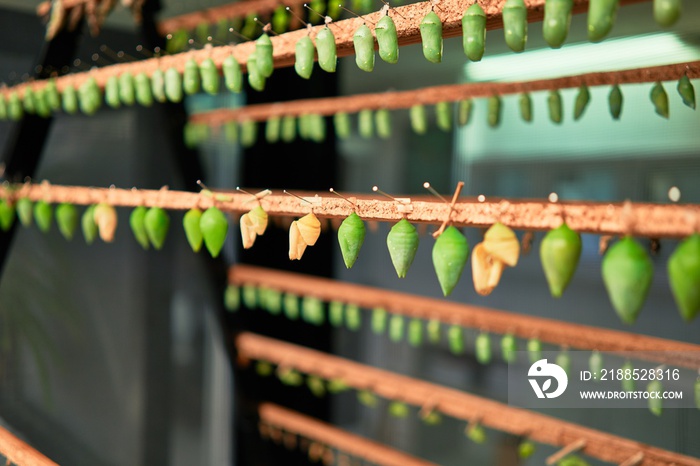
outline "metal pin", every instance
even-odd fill
[[[229,32],[231,32],[235,34],[246,41],[251,41],[252,39],[244,35],[237,31],[232,27],[230,27],[229,30]]]
[[[327,25],[331,23],[333,19],[329,16],[324,15],[316,11],[309,6],[305,3],[303,6],[312,12],[324,19],[324,23]]]
[[[385,5],[381,8],[380,13],[383,13],[383,15],[388,15],[389,10],[392,9],[388,1],[383,0],[379,0]],[[401,17],[401,18],[406,19],[406,17],[405,17],[396,11],[396,9],[393,9],[395,13]]]
[[[272,29],[271,23],[264,23],[261,21],[256,17],[255,16],[254,21],[263,27],[262,28],[263,32],[268,33],[272,32],[273,34],[277,35]]]
[[[295,13],[293,12],[289,6],[288,6],[285,8],[287,12],[288,12],[308,28],[310,26],[311,25]]]
[[[428,183],[427,181],[423,183],[423,187],[428,190],[434,195],[446,203],[450,203],[432,187],[429,182]]]
[[[321,200],[318,196],[315,197],[310,199],[308,198],[304,198],[297,195],[286,190],[283,190],[284,193],[297,198],[309,204],[314,205],[320,204]]]
[[[136,51],[140,53],[144,56],[148,58],[152,58],[156,55],[155,54],[149,50],[143,47],[144,46],[140,44],[135,47]]]
[[[342,195],[336,191],[332,188],[329,189],[330,192],[335,194],[345,200],[352,205],[353,205],[354,208],[357,208],[356,204],[348,199],[348,198]]]
[[[411,204],[411,198],[395,198],[386,193],[382,191],[376,185],[371,189],[375,192],[378,192],[388,198],[396,202],[397,202],[397,211],[403,213],[413,212],[413,207]]]
[[[362,22],[368,22],[373,25],[375,25],[375,23],[371,22],[361,15],[360,15],[345,7],[341,4],[338,4],[338,7],[347,12],[353,15],[362,20],[364,21]]]

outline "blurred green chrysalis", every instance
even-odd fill
[[[271,40],[268,34],[264,33],[256,40],[255,50],[256,58],[256,64],[259,72],[265,79],[272,75],[274,68],[273,48]]]
[[[345,312],[345,322],[348,329],[354,331],[358,331],[361,326],[361,311],[358,305],[352,303],[348,303]]]
[[[441,339],[441,322],[437,319],[432,319],[427,322],[426,327],[426,332],[428,336],[429,341],[434,344],[439,343]]]
[[[278,116],[274,116],[269,118],[266,122],[265,129],[265,133],[266,141],[271,144],[278,142],[280,137],[281,125],[281,118]]]
[[[372,311],[371,322],[371,327],[372,331],[376,334],[383,334],[386,330],[387,325],[388,317],[387,311],[383,308],[379,307],[375,307]]]
[[[183,95],[183,89],[182,78],[179,72],[175,68],[171,67],[166,70],[165,75],[165,94],[168,100],[177,103],[182,101]]]
[[[392,227],[387,237],[387,244],[392,262],[399,278],[404,278],[414,259],[418,247],[419,237],[416,229],[407,219],[403,218]]]
[[[696,105],[695,90],[687,75],[683,75],[680,79],[677,86],[677,90],[679,94],[682,98],[683,103],[690,108],[695,109]]]
[[[526,92],[521,94],[519,99],[519,103],[521,118],[526,122],[532,122],[532,102],[531,95]]]
[[[358,131],[360,136],[364,138],[371,138],[374,134],[374,126],[373,115],[372,110],[368,109],[362,109],[358,114]]]
[[[290,115],[286,115],[282,118],[281,125],[281,132],[280,136],[283,141],[288,143],[293,141],[296,137],[296,120],[294,116]]]
[[[252,88],[257,91],[263,91],[265,86],[265,78],[259,71],[257,64],[257,56],[255,52],[252,52],[249,56],[247,60],[246,65],[248,77],[248,82],[251,87]]]
[[[436,126],[443,131],[447,132],[451,130],[452,126],[452,109],[451,102],[442,101],[435,104],[436,120]]]
[[[662,394],[663,388],[663,384],[659,379],[650,381],[647,387],[647,391],[650,395],[648,399],[648,405],[650,412],[656,416],[661,416],[662,412],[663,404]]]
[[[502,13],[503,27],[505,40],[510,49],[517,53],[524,51],[527,39],[527,10],[523,0],[506,0]]]
[[[389,337],[392,342],[398,342],[402,340],[404,336],[404,328],[405,324],[403,316],[395,314],[390,317],[389,322]]]
[[[375,30],[378,46],[379,55],[382,60],[393,65],[397,63],[399,54],[398,41],[396,27],[393,19],[389,16],[387,11],[376,24]]]
[[[218,93],[220,84],[220,79],[218,70],[214,62],[211,58],[206,58],[199,66],[202,90],[211,95],[215,95]]]
[[[67,203],[61,203],[56,208],[56,221],[60,232],[66,240],[71,240],[78,225],[79,218],[77,210],[73,204]]]
[[[245,149],[254,145],[257,139],[257,123],[253,120],[245,120],[240,123],[240,140],[241,144]]]
[[[344,313],[345,305],[340,301],[334,300],[329,303],[328,312],[328,318],[329,322],[332,326],[337,328],[342,326],[344,319]]]
[[[23,105],[18,93],[15,91],[9,95],[7,106],[7,112],[10,119],[14,121],[19,121],[23,117],[24,111]],[[72,107],[67,107],[74,101],[66,101],[64,98],[64,107],[67,113],[75,113],[77,110],[78,102],[77,95],[74,88],[68,86],[66,90],[71,89],[75,98],[74,102],[76,106]],[[68,108],[73,111],[68,112]]]
[[[574,116],[574,120],[579,120],[582,116],[590,101],[590,93],[587,85],[582,84],[579,89],[576,99],[575,104]]]
[[[413,347],[418,347],[422,344],[423,334],[423,323],[421,319],[417,318],[414,318],[409,321],[408,330],[408,340],[409,344]]]
[[[34,205],[34,218],[38,228],[41,232],[46,233],[50,230],[51,224],[53,217],[53,207],[47,202],[43,200],[38,200]]]
[[[419,134],[424,134],[427,130],[427,116],[426,111],[424,105],[420,104],[416,104],[411,107],[409,112],[410,120],[413,131]]]
[[[33,219],[33,211],[34,203],[28,197],[23,197],[18,199],[16,203],[16,207],[17,215],[19,219],[22,226],[27,227],[31,226]]]
[[[107,80],[105,84],[105,101],[109,107],[114,108],[118,108],[121,106],[121,102],[119,92],[119,79],[117,75],[111,75]]]
[[[515,336],[510,333],[506,333],[501,339],[501,352],[503,360],[507,363],[514,363],[517,359],[517,342]]]
[[[328,26],[326,26],[320,30],[316,36],[316,47],[318,55],[318,61],[320,68],[327,72],[336,72],[337,56],[335,38],[333,33]]]
[[[374,67],[375,58],[374,49],[374,38],[371,31],[367,25],[363,23],[356,31],[353,36],[353,41],[355,52],[355,61],[359,69],[370,73]]]
[[[475,2],[465,12],[462,19],[463,49],[468,59],[472,61],[480,61],[484,55],[486,34],[486,16],[484,10],[479,4]]]
[[[488,333],[484,332],[480,332],[476,338],[475,343],[475,355],[478,362],[482,364],[486,364],[490,363],[492,358],[491,343],[490,337]]]
[[[467,261],[469,252],[469,248],[466,237],[455,227],[450,225],[437,239],[433,247],[432,254],[432,258],[435,271],[444,296],[449,296],[455,287],[460,278]]]
[[[136,240],[141,246],[145,250],[149,249],[150,243],[145,225],[145,216],[148,210],[145,206],[138,206],[132,210],[129,221],[132,232]]]
[[[543,30],[543,35],[546,42],[553,48],[560,48],[567,38],[571,21],[573,5],[573,0],[546,0],[544,9]]]
[[[350,269],[356,261],[365,238],[366,230],[364,223],[357,213],[353,212],[343,221],[338,229],[338,239],[341,251],[346,268]]]
[[[614,120],[618,120],[621,114],[623,101],[623,96],[620,88],[617,84],[613,86],[609,95],[609,106],[610,112]]]
[[[670,115],[669,114],[669,101],[668,96],[661,82],[658,80],[652,88],[650,95],[651,100],[654,105],[656,113],[661,116],[668,119]]]
[[[390,113],[388,109],[383,108],[379,109],[375,112],[375,122],[376,126],[377,134],[380,138],[386,139],[391,137],[391,117]]]
[[[464,353],[464,343],[463,330],[459,325],[453,324],[448,329],[448,339],[450,350],[453,354],[458,355]]]
[[[201,210],[197,208],[192,208],[186,212],[183,218],[183,226],[188,243],[195,253],[199,252],[203,243],[203,239],[202,232],[200,228],[200,222],[202,214]]]
[[[134,77],[135,88],[135,94],[137,103],[143,106],[148,107],[152,105],[154,98],[152,90],[151,80],[145,72],[141,72]]]
[[[473,107],[473,103],[471,99],[465,99],[458,102],[458,126],[464,126],[468,124],[471,118],[472,109]]]
[[[6,199],[2,199],[0,202],[0,228],[6,232],[10,230],[14,223],[16,214],[16,210],[14,205]]]
[[[350,136],[351,132],[351,126],[350,117],[347,112],[336,112],[333,117],[335,132],[336,136],[340,139],[346,139]]]
[[[663,27],[669,27],[676,23],[681,14],[682,0],[654,0],[653,7],[653,15],[656,22]]]
[[[315,51],[315,47],[311,39],[307,34],[297,41],[295,48],[295,72],[301,77],[305,79],[309,79],[313,70]]]
[[[488,125],[493,128],[497,127],[500,123],[501,113],[501,100],[500,96],[496,95],[492,95],[488,100],[487,107],[487,117]]]
[[[134,79],[132,74],[128,72],[125,72],[118,76],[119,81],[118,85],[119,95],[121,102],[125,105],[130,106],[135,103],[135,88]]]
[[[589,5],[587,21],[588,29],[588,37],[591,42],[601,42],[608,34],[612,28],[615,21],[617,11],[619,4],[619,0],[590,0]]]
[[[530,363],[534,363],[542,358],[542,345],[540,340],[536,338],[532,338],[528,340],[527,345],[528,358]]]
[[[419,26],[421,37],[423,54],[426,59],[433,63],[440,63],[442,60],[443,45],[442,30],[442,23],[438,15],[432,10],[423,18]]]
[[[201,81],[199,67],[197,63],[194,59],[190,59],[185,62],[182,83],[185,94],[190,95],[195,94],[200,91]]]
[[[202,213],[199,224],[204,244],[211,256],[216,259],[224,245],[228,230],[229,225],[226,216],[221,210],[216,207],[211,207]]]
[[[563,119],[563,107],[561,95],[558,90],[550,90],[548,98],[548,104],[550,120],[556,124],[561,124]]]
[[[228,55],[224,60],[222,64],[222,70],[224,78],[224,83],[229,92],[240,93],[242,89],[243,75],[240,64],[236,58],[232,55]]]
[[[94,204],[87,207],[83,214],[81,218],[81,227],[84,238],[87,244],[89,245],[93,243],[98,234],[98,227],[95,221],[94,214],[96,205]]]
[[[290,20],[290,16],[287,11],[285,5],[280,5],[274,10],[271,21],[272,25],[272,29],[276,34],[281,34],[287,31],[289,26]]]

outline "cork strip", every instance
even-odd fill
[[[9,462],[18,466],[58,466],[56,463],[17,437],[12,433],[0,425],[0,455],[5,457]]]

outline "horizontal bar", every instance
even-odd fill
[[[133,62],[116,64],[84,72],[71,74],[56,78],[57,87],[59,91],[70,85],[78,87],[90,77],[94,77],[99,87],[104,87],[109,77],[129,71],[133,75],[143,72],[150,76],[156,69],[165,69],[172,67],[182,73],[188,60],[193,59],[199,63],[210,57],[219,69],[228,55],[233,55],[244,68],[248,57],[254,51],[255,45],[254,40],[236,45],[218,46]],[[431,2],[421,2],[393,8],[391,15],[396,25],[399,46],[420,43],[421,39],[419,27],[420,22],[432,7]],[[374,25],[380,18],[380,12],[375,12],[359,18],[353,18],[332,22],[330,26],[335,37],[338,57],[354,55],[353,36],[358,27],[366,21]],[[436,10],[443,24],[443,38],[456,37],[462,34],[461,21],[466,8],[472,4],[472,0],[442,0]],[[275,67],[284,67],[293,66],[295,59],[295,45],[300,38],[309,33],[305,28],[271,37]],[[501,12],[503,0],[484,0],[479,2],[487,16],[487,29],[503,28]],[[529,21],[542,21],[545,0],[526,0]],[[16,91],[23,92],[24,85],[39,88],[45,84],[40,80],[0,89],[0,94],[6,94]],[[574,0],[574,13],[587,12],[589,0]],[[313,39],[325,25],[317,25],[312,28],[310,33]],[[621,0],[620,4],[625,5],[646,2],[650,0]]]
[[[279,428],[285,431],[298,434],[303,437],[338,449],[355,457],[362,458],[374,464],[385,466],[434,466],[434,463],[419,459],[381,444],[348,432],[331,425],[271,403],[262,403],[258,408],[259,417],[262,422]]]
[[[510,333],[522,339],[537,338],[546,343],[584,350],[595,350],[612,353],[633,352],[637,358],[696,370],[700,369],[700,345],[596,327],[577,324],[442,300],[307,275],[247,265],[240,264],[229,268],[229,283],[237,285],[253,284],[303,296],[313,296],[328,302],[335,300],[347,303],[353,303],[365,308],[381,307],[393,314],[403,315],[409,318],[436,319],[447,325],[454,324],[498,334]]]
[[[600,202],[563,202],[553,203],[541,200],[516,200],[460,198],[450,214],[450,206],[432,196],[412,196],[409,201],[413,211],[405,212],[405,205],[389,199],[379,198],[374,195],[345,193],[354,203],[357,214],[365,220],[395,222],[403,218],[418,223],[440,224],[450,216],[451,224],[460,227],[486,227],[498,221],[514,229],[525,230],[548,230],[558,227],[564,217],[570,228],[579,232],[612,235],[630,235],[657,238],[681,238],[694,233],[700,224],[700,206],[692,204],[612,203]],[[253,207],[250,195],[237,192],[217,191],[215,197],[197,193],[178,191],[60,186],[43,182],[0,186],[0,197],[11,198],[27,197],[33,200],[45,200],[51,203],[67,202],[80,205],[87,205],[102,202],[121,207],[156,206],[168,209],[185,210],[195,207],[206,208],[216,205],[223,210],[234,212],[246,212]],[[262,198],[259,203],[270,216],[302,216],[310,212],[310,205],[286,194],[276,193]],[[353,212],[353,206],[344,199],[328,195],[318,196],[319,202],[313,206],[313,211],[318,218],[344,218]],[[313,197],[318,193],[297,192],[298,195]]]
[[[420,380],[411,378],[292,344],[250,333],[241,333],[234,338],[239,360],[262,360],[326,379],[341,378],[347,385],[360,390],[370,390],[381,397],[404,402],[422,408],[428,401],[434,409],[452,417],[470,422],[476,420],[484,426],[516,435],[526,436],[534,441],[559,447],[563,447],[580,440],[587,442],[581,452],[604,461],[619,464],[640,451],[644,453],[643,466],[700,466],[700,459],[665,450],[527,410],[513,407],[488,399]]]
[[[431,105],[445,101],[454,102],[459,100],[484,97],[569,88],[577,88],[584,84],[590,87],[606,85],[641,83],[650,83],[661,81],[678,80],[686,73],[690,79],[700,78],[700,61],[681,63],[608,72],[599,72],[548,79],[519,82],[484,82],[437,86],[407,91],[396,91],[324,98],[296,100],[266,104],[249,105],[233,109],[223,108],[198,113],[191,115],[189,122],[217,126],[229,121],[243,121],[247,120],[264,121],[272,117],[293,116],[308,114],[333,115],[339,112],[353,113],[365,109],[406,109],[416,104]]]
[[[12,433],[0,425],[0,456],[4,456],[8,460],[8,464],[11,463],[18,466],[57,466],[59,465],[17,437]]]

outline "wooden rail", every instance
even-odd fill
[[[435,464],[412,456],[381,444],[364,438],[320,421],[271,403],[262,403],[258,410],[260,421],[265,424],[279,428],[287,432],[295,433],[303,437],[337,449],[358,458],[362,458],[374,464],[385,466],[435,466]]]
[[[450,206],[431,196],[412,196],[408,205],[374,195],[345,193],[355,204],[356,213],[365,220],[395,222],[403,218],[418,223],[441,224],[450,214],[451,224],[461,227],[480,227],[489,226],[498,221],[514,229],[527,230],[548,230],[558,227],[564,218],[570,227],[578,232],[611,235],[627,234],[657,238],[681,238],[700,230],[700,205],[657,204],[645,203],[567,202],[552,203],[544,200],[519,200],[460,198],[450,213]],[[53,185],[43,182],[0,186],[0,197],[14,199],[22,197],[54,203],[67,202],[79,205],[86,205],[105,202],[116,207],[156,206],[173,210],[186,210],[194,207],[207,208],[215,205],[224,210],[234,212],[246,212],[254,206],[249,195],[236,192],[218,192],[215,197],[197,193],[180,191],[82,187]],[[353,212],[353,205],[331,194],[316,197],[318,193],[296,192],[300,196],[312,198],[318,202],[312,206],[296,198],[278,191],[261,199],[260,204],[271,216],[302,216],[312,211],[320,218],[341,219]]]
[[[359,390],[370,390],[381,397],[404,402],[421,408],[430,402],[430,407],[447,415],[470,422],[476,421],[485,426],[504,432],[528,437],[534,441],[559,447],[564,447],[578,441],[584,441],[585,445],[580,452],[603,461],[620,464],[642,451],[644,459],[638,464],[644,466],[700,466],[700,459],[665,450],[527,410],[513,407],[485,398],[390,372],[277,340],[250,333],[243,333],[236,336],[235,341],[239,360],[262,360],[326,379],[340,378],[349,386]]]
[[[522,339],[537,338],[546,343],[582,350],[596,350],[613,353],[634,352],[635,358],[698,370],[700,366],[700,345],[625,332],[577,324],[436,299],[306,275],[247,265],[237,265],[229,268],[229,283],[237,285],[255,285],[304,296],[313,296],[328,302],[335,300],[347,303],[353,303],[365,308],[381,307],[393,314],[403,315],[409,318],[436,319],[447,325],[454,324],[498,334],[510,333]]]
[[[59,465],[17,437],[8,430],[0,426],[0,456],[4,456],[8,462],[18,466],[57,466]]]

